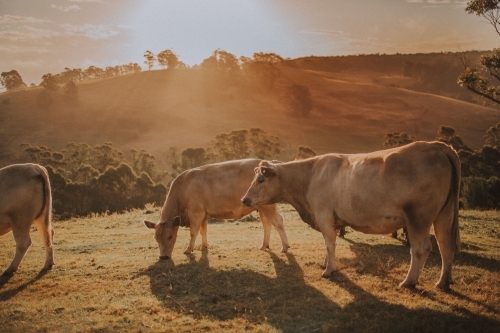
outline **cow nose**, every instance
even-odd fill
[[[162,260],[167,260],[171,258],[168,256],[159,256],[159,259]]]
[[[242,203],[246,206],[249,206],[250,208],[251,204],[251,199],[247,197],[246,197],[242,199]]]

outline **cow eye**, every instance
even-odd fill
[[[265,176],[264,175],[260,175],[258,178],[258,183],[260,183],[264,182],[265,178]]]

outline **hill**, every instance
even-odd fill
[[[500,121],[500,111],[496,108],[479,105],[470,94],[455,83],[460,71],[459,59],[451,54],[432,54],[428,55],[384,55],[337,57],[314,57],[289,60],[273,67],[278,69],[271,78],[254,75],[244,71],[231,75],[199,69],[183,69],[151,71],[106,79],[78,82],[79,105],[65,103],[62,90],[52,94],[53,103],[47,107],[40,107],[36,100],[44,88],[34,87],[0,94],[0,123],[0,158],[5,161],[14,159],[21,143],[44,145],[59,149],[71,141],[93,144],[112,141],[116,147],[126,152],[132,148],[147,150],[161,156],[170,147],[207,147],[215,135],[235,129],[257,127],[280,138],[284,147],[294,151],[298,145],[307,145],[319,153],[334,152],[361,152],[381,149],[385,134],[396,131],[404,131],[422,140],[435,139],[439,125],[452,126],[468,145],[478,149],[484,142],[483,135],[488,128]],[[312,111],[306,116],[292,115],[289,102],[288,88],[294,84],[308,87],[312,102]]]

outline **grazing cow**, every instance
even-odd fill
[[[244,206],[240,200],[253,178],[254,170],[262,160],[252,159],[240,160],[211,164],[188,170],[179,175],[172,183],[161,213],[160,222],[156,223],[148,221],[143,221],[147,228],[155,229],[155,238],[158,243],[160,251],[160,259],[170,259],[176,239],[179,226],[189,227],[191,239],[184,253],[189,254],[193,251],[196,238],[200,230],[202,237],[202,250],[206,249],[208,245],[207,240],[207,222],[210,217],[225,219],[239,219],[258,209],[264,229],[264,240],[260,250],[269,248],[270,233],[272,224],[277,229],[282,241],[282,252],[287,252],[289,246],[283,223],[283,219],[277,210],[276,205],[257,205],[253,207]]]
[[[336,230],[346,226],[365,233],[376,234],[387,234],[403,227],[407,228],[410,243],[411,263],[407,276],[400,286],[410,287],[416,285],[418,278],[432,247],[429,235],[432,224],[442,258],[442,268],[437,287],[447,290],[452,282],[452,263],[454,255],[460,248],[460,241],[458,221],[458,201],[460,181],[460,164],[458,156],[452,148],[440,142],[416,142],[406,146],[364,154],[329,154],[313,157],[305,160],[278,164],[263,161],[255,171],[256,175],[242,201],[247,206],[270,204],[282,201],[289,203],[297,210],[303,221],[323,234],[327,250],[327,258],[323,276],[328,277],[336,270],[335,253]]]
[[[16,245],[16,251],[13,261],[3,274],[10,275],[17,270],[21,261],[31,245],[30,229],[33,222],[35,223],[43,241],[46,253],[46,260],[43,269],[51,269],[54,264],[53,253],[53,230],[51,222],[51,214],[52,204],[51,189],[47,171],[44,167],[36,164],[15,164],[0,169],[0,236],[5,234],[12,230]]]

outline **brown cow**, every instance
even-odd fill
[[[2,275],[9,275],[15,272],[18,268],[21,261],[31,245],[30,229],[33,222],[35,223],[44,243],[46,254],[44,269],[51,269],[54,264],[53,253],[53,230],[51,222],[51,214],[52,204],[51,189],[47,171],[44,167],[36,164],[15,164],[0,169],[0,235],[3,235],[12,230],[16,245],[16,250],[14,258],[10,265]]]
[[[355,230],[373,234],[387,234],[403,227],[407,228],[410,243],[411,263],[407,276],[400,286],[410,287],[416,285],[418,278],[432,247],[429,235],[432,224],[442,257],[442,270],[437,286],[442,289],[448,289],[452,279],[452,263],[454,255],[460,248],[460,242],[458,220],[458,201],[460,181],[460,163],[457,155],[453,149],[440,142],[416,142],[406,146],[364,154],[330,154],[313,157],[306,160],[275,164],[264,161],[257,167],[255,177],[242,201],[248,206],[271,204],[282,201],[290,203],[297,211],[304,221],[323,234],[327,250],[327,260],[323,276],[329,276],[336,270],[335,253],[336,230],[348,225]]]
[[[208,245],[206,233],[207,229],[207,222],[210,217],[225,219],[239,219],[253,211],[258,210],[264,229],[264,240],[260,250],[269,248],[270,233],[272,224],[277,229],[282,241],[282,252],[287,252],[289,246],[283,223],[283,219],[277,210],[276,205],[257,205],[251,208],[243,205],[240,200],[253,178],[254,170],[262,160],[246,159],[206,165],[183,172],[173,181],[162,210],[159,223],[144,221],[145,226],[155,230],[155,238],[158,243],[160,251],[160,259],[167,259],[171,258],[179,226],[190,227],[191,241],[183,253],[188,254],[193,251],[196,238],[200,230],[202,237],[202,250],[206,249]]]

